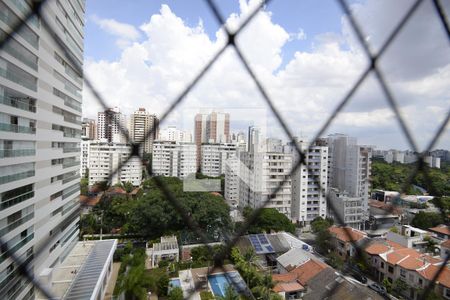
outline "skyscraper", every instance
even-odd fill
[[[0,236],[6,243],[7,253],[2,249],[0,259],[0,299],[33,299],[35,291],[29,280],[21,276],[9,257],[12,253],[27,262],[26,267],[37,277],[41,276],[43,271],[60,263],[78,240],[78,225],[79,167],[81,124],[82,76],[53,38],[56,34],[65,45],[73,60],[81,66],[83,62],[83,36],[85,1],[48,1],[42,10],[55,31],[50,33],[37,17],[33,17],[13,35],[0,54]],[[30,10],[29,1],[0,1],[0,36],[4,37]]]
[[[83,139],[92,140],[96,140],[97,138],[97,124],[95,120],[86,118],[83,118],[82,125],[82,137]]]
[[[148,113],[144,108],[140,108],[132,114],[130,118],[129,128],[130,136],[133,142],[141,143],[142,151],[146,153],[151,153],[152,151],[153,142],[158,135],[158,129],[159,121],[156,115]],[[154,127],[156,127],[155,131],[150,133]]]
[[[200,113],[195,116],[195,125],[194,127],[195,143],[197,147],[197,169],[201,168],[200,167],[201,159],[201,143],[226,143],[230,142],[230,117],[228,113],[214,112],[209,113],[211,114],[200,114]]]

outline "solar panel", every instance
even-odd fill
[[[260,234],[259,236],[258,234],[258,238],[259,240],[262,244],[269,244],[269,242],[265,236],[265,235]]]
[[[268,245],[269,246],[266,246],[267,251],[272,252],[274,252],[274,248],[273,250],[272,246]]]

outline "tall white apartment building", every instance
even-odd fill
[[[237,155],[231,157],[225,160],[225,168],[224,197],[227,201],[229,205],[235,207],[239,205],[239,191],[240,179],[239,175],[240,171],[240,160],[238,156],[239,154],[238,152]]]
[[[141,143],[141,150],[146,153],[152,153],[152,148],[153,142],[158,135],[158,129],[159,121],[155,114],[151,114],[144,109],[146,108],[140,108],[130,116],[129,130],[131,141],[138,143]],[[156,130],[154,132],[152,131],[156,126]]]
[[[197,151],[195,143],[179,143],[172,141],[155,141],[153,145],[152,160],[152,173],[155,175],[173,177],[184,178],[190,174],[196,174],[196,163]]]
[[[125,114],[124,116],[120,111],[118,107],[114,108],[110,108],[103,112],[98,112],[97,121],[97,139],[101,140],[105,139],[109,142],[126,143],[126,137],[123,133],[127,131]]]
[[[308,142],[298,141],[297,144],[306,157],[306,165],[301,165],[292,176],[292,204],[291,208],[292,214],[292,219],[307,225],[313,220],[318,217],[325,218],[327,213],[327,205],[326,198],[328,182],[328,147],[318,144],[310,145]],[[293,145],[289,145],[289,150],[293,156],[294,165],[301,159]]]
[[[159,133],[158,140],[163,141],[167,141],[184,142],[191,143],[192,141],[192,134],[191,132],[177,129],[176,126],[166,126],[168,127],[159,130]]]
[[[76,69],[82,69],[83,58],[84,20],[85,1],[76,0],[72,1],[47,1],[41,11],[55,31],[50,33],[37,17],[31,17],[0,51],[0,237],[6,244],[0,254],[0,299],[34,299],[35,289],[28,279],[22,277],[9,257],[13,253],[25,262],[25,267],[39,277],[42,271],[59,264],[78,240],[79,204],[79,146],[81,131],[82,76]],[[29,1],[1,0],[0,5],[0,37],[4,38],[26,15],[30,9]],[[80,68],[76,68],[53,39],[54,34],[64,42],[68,52]]]
[[[87,177],[88,173],[89,165],[89,160],[90,146],[91,142],[96,142],[94,141],[85,139],[81,141],[80,146],[81,144],[80,159],[80,174],[81,178],[83,178]]]
[[[81,166],[87,166],[89,170],[89,186],[99,182],[107,181],[112,185],[123,182],[130,182],[135,186],[140,186],[142,179],[142,172],[143,170],[142,163],[139,157],[132,157],[127,163],[127,160],[131,153],[132,149],[131,144],[119,143],[109,143],[105,141],[83,141],[82,143],[88,143],[88,153],[87,157],[82,157]],[[118,170],[117,173],[113,171]],[[85,159],[88,161],[83,161]],[[81,173],[83,174],[83,169]]]
[[[269,140],[268,142],[261,145],[253,143],[252,151],[240,152],[239,157],[240,161],[239,166],[239,205],[241,208],[248,206],[255,208],[259,207],[265,204],[267,208],[274,208],[291,219],[291,204],[292,192],[291,179],[289,176],[292,166],[292,154],[285,152],[280,140]],[[279,191],[274,197],[270,198],[271,193],[273,193],[279,184],[284,184]],[[255,135],[260,135],[256,132]]]
[[[236,156],[236,145],[231,143],[216,143],[212,144],[206,143],[201,145],[201,174],[208,176],[217,177],[225,173],[226,161],[228,159]]]
[[[340,194],[344,194],[350,197],[363,197],[363,209],[365,216],[368,210],[369,182],[371,171],[371,165],[372,151],[371,147],[358,145],[356,138],[351,137],[341,134],[334,134],[329,136],[324,140],[329,148],[330,159],[329,178],[330,186],[339,190]]]

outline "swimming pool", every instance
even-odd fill
[[[225,273],[210,275],[207,277],[214,295],[220,297],[224,297],[227,288],[230,284],[236,292],[240,294],[244,293],[246,290],[246,286],[243,280],[238,272],[228,272],[226,275]]]
[[[181,289],[181,282],[179,278],[172,278],[171,280],[170,278],[169,285],[169,292],[172,288],[176,287],[180,287]]]

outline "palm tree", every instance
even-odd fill
[[[146,275],[144,266],[135,266],[129,268],[122,279],[119,289],[119,293],[125,293],[125,299],[137,300],[146,299],[147,293],[148,279]]]

